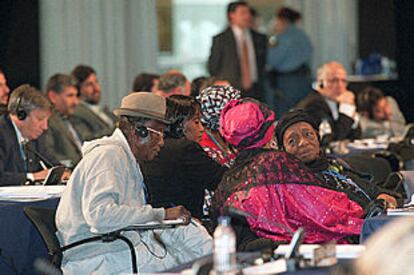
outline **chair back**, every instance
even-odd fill
[[[24,207],[24,212],[27,217],[33,224],[40,234],[47,247],[48,252],[49,256],[49,260],[51,264],[60,269],[62,261],[62,254],[59,241],[55,233],[57,230],[55,220],[56,209],[52,208],[39,207],[29,206]]]

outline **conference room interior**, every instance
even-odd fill
[[[122,105],[121,100],[131,94],[134,78],[141,73],[152,73],[160,75],[172,70],[182,72],[189,81],[201,76],[209,77],[208,63],[213,37],[224,30],[227,26],[226,9],[231,0],[125,0],[121,1],[103,0],[2,0],[0,4],[0,68],[7,77],[7,83],[11,91],[23,84],[29,84],[41,91],[45,91],[48,80],[55,73],[69,74],[78,64],[85,64],[95,69],[102,89],[101,105],[112,110]],[[414,50],[414,1],[404,0],[252,0],[247,2],[257,11],[258,32],[266,35],[270,42],[274,34],[275,13],[280,7],[288,6],[300,12],[302,16],[299,26],[309,37],[313,46],[312,58],[309,67],[313,85],[309,90],[320,84],[316,80],[318,67],[333,60],[341,63],[348,73],[347,88],[358,96],[366,87],[371,86],[381,89],[385,95],[395,98],[407,124],[414,123]],[[25,201],[11,202],[6,199],[0,199],[0,218],[9,223],[0,233],[0,273],[9,274],[35,274],[34,269],[48,271],[32,265],[37,258],[43,258],[47,260],[48,249],[44,243],[44,239],[24,213],[27,206],[37,206],[56,209],[61,197],[51,189],[51,193],[33,202]],[[414,135],[412,132],[411,143],[404,140],[396,150],[398,156],[394,157],[395,150],[389,154],[382,151],[376,155],[381,161],[372,165],[380,167],[385,159],[392,172],[400,172],[408,187],[394,187],[393,191],[404,189],[405,193],[414,192],[414,161],[412,157]],[[373,246],[374,241],[369,242],[371,236],[399,218],[397,214],[386,215],[383,208],[382,215],[374,214],[366,216],[359,238],[349,243]],[[335,151],[348,161],[370,171],[374,170],[366,160],[366,155],[374,156],[370,150],[367,154],[360,148],[355,147],[364,157],[355,156],[352,149]],[[370,58],[382,61],[382,69],[373,73],[361,72],[361,64],[370,62]],[[339,260],[340,264],[332,268],[321,267],[322,274],[335,274],[344,263],[345,269],[349,264],[348,260]],[[381,172],[374,175],[385,182],[391,178]],[[246,263],[251,263],[250,253],[238,256]],[[263,100],[267,104],[269,90],[266,90]],[[179,266],[184,269],[192,266],[188,264]],[[357,256],[364,252],[358,247]],[[327,149],[325,153],[332,153],[333,149]],[[242,221],[251,217],[245,214]],[[368,253],[361,258],[367,261]],[[287,274],[296,274],[291,269]],[[373,144],[371,140],[363,144]],[[209,227],[211,235],[215,231]]]

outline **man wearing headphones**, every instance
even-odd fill
[[[356,110],[355,97],[353,93],[347,89],[347,73],[345,69],[340,63],[335,62],[331,62],[323,65],[318,69],[316,86],[314,91],[308,94],[297,106],[297,108],[303,109],[312,115],[320,130],[322,122],[329,123],[330,131],[332,135],[332,140],[336,140],[355,139],[360,137],[361,133],[359,125],[359,116]]]
[[[0,117],[0,186],[29,184],[35,181],[40,181],[44,180],[50,167],[57,163],[56,159],[49,155],[44,145],[42,134],[48,129],[48,120],[51,114],[51,105],[47,98],[33,87],[27,84],[20,86],[13,91],[8,104],[8,113]]]
[[[189,224],[191,214],[182,206],[167,208],[155,208],[148,204],[147,190],[141,170],[142,162],[154,160],[164,143],[163,132],[169,121],[165,119],[166,101],[163,97],[148,92],[136,92],[123,98],[120,107],[113,111],[119,118],[119,125],[111,136],[85,143],[82,148],[83,157],[73,172],[58,206],[56,217],[57,235],[61,245],[67,245],[78,240],[94,236],[94,233],[105,233],[115,231],[134,224],[182,218],[187,226],[180,226],[174,229],[126,233],[134,245],[137,254],[138,272],[152,272],[161,271],[210,253],[212,249],[212,241],[206,230],[200,225]],[[63,269],[65,274],[117,274],[130,272],[131,261],[129,249],[124,243],[116,241],[104,244],[96,242],[74,248],[64,254]]]

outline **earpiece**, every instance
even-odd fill
[[[166,130],[165,131],[166,136],[174,138],[180,138],[184,136],[183,118],[178,118],[175,122],[167,126]]]
[[[17,118],[22,121],[26,119],[27,115],[27,113],[21,106],[21,104],[24,92],[22,92],[17,99],[16,108],[15,110]]]
[[[323,81],[320,81],[319,86],[320,89],[324,89],[324,86]]]
[[[148,137],[149,135],[148,129],[144,126],[140,125],[142,126],[136,126],[135,128],[136,132],[139,137],[144,138]]]

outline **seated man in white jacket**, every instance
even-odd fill
[[[141,92],[131,94],[123,98],[120,108],[115,109],[114,113],[120,118],[118,127],[111,136],[85,143],[82,149],[83,158],[72,174],[58,207],[56,217],[57,235],[62,246],[93,236],[96,233],[105,233],[120,229],[133,224],[181,218],[185,220],[188,225],[171,229],[137,232],[128,232],[124,234],[133,241],[137,256],[138,272],[152,272],[161,271],[192,260],[212,252],[212,239],[203,227],[190,224],[190,213],[181,206],[166,209],[153,207],[146,203],[146,189],[140,167],[140,161],[153,160],[163,144],[163,130],[169,122],[165,119],[166,103],[164,98],[150,93]],[[64,253],[62,268],[66,274],[117,274],[131,271],[131,262],[129,249],[124,242],[118,240],[111,243],[93,242],[71,249]]]

